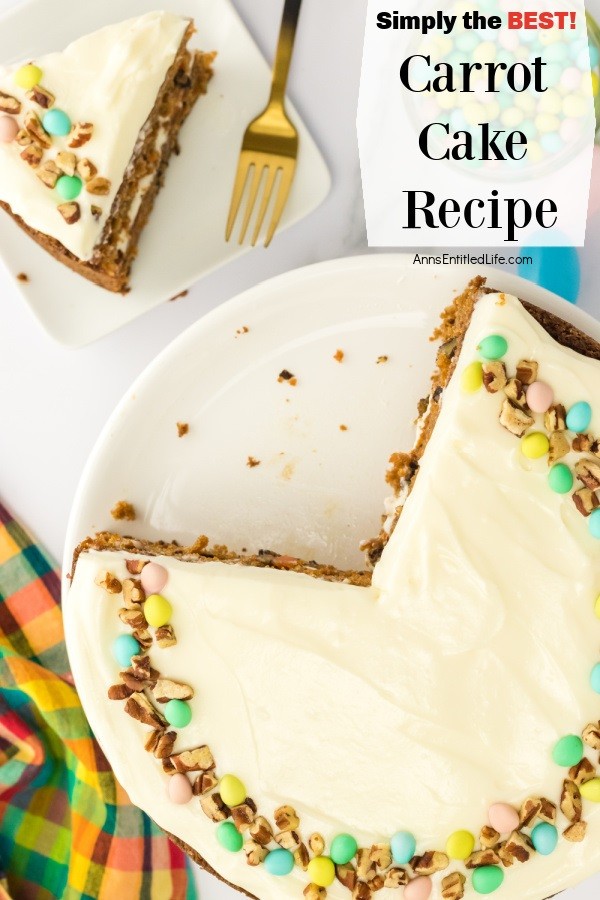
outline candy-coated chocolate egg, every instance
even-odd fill
[[[158,594],[162,591],[166,584],[168,579],[168,572],[166,568],[154,562],[150,562],[143,567],[140,577],[140,580],[143,588],[147,595],[152,594]]]
[[[168,796],[171,802],[180,805],[186,804],[192,799],[193,793],[192,786],[187,776],[181,773],[177,773],[169,778],[167,789]]]
[[[19,129],[17,121],[12,116],[0,116],[0,142],[5,143],[11,143],[17,136]]]
[[[506,803],[494,803],[489,809],[488,814],[489,825],[502,835],[509,833],[519,828],[520,822],[519,812],[512,806]]]

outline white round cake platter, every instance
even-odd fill
[[[582,311],[529,282],[505,272],[484,267],[415,266],[409,254],[376,254],[331,261],[292,271],[253,288],[206,315],[168,346],[134,383],[105,426],[83,472],[70,517],[63,564],[65,593],[74,548],[83,538],[100,530],[112,530],[138,537],[172,539],[188,545],[201,533],[233,550],[253,552],[266,548],[347,568],[364,564],[359,543],[378,532],[384,497],[390,492],[383,476],[390,453],[412,447],[417,400],[427,394],[435,349],[429,338],[442,310],[475,274],[485,275],[491,287],[513,293],[559,315],[600,341],[600,324]],[[232,899],[240,895],[202,873],[203,898]],[[109,512],[119,499],[134,503],[136,521],[116,523]],[[598,895],[599,877],[563,895],[568,900],[590,900]],[[188,424],[188,433],[179,437],[177,423]]]

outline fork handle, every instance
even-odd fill
[[[302,0],[285,0],[275,60],[273,70],[270,104],[279,104],[283,105],[284,101],[296,31]]]

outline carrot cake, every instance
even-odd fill
[[[195,30],[192,20],[159,10],[109,26],[73,41],[64,51],[39,56],[16,65],[0,67],[0,205],[39,244],[67,267],[110,291],[125,293],[142,228],[149,216],[182,125],[199,95],[207,90],[214,54],[187,49],[188,42]]]
[[[492,893],[501,900],[543,900],[600,871],[600,345],[567,323],[508,294],[489,292],[477,278],[444,315],[439,332],[441,345],[429,400],[423,404],[414,452],[395,457],[390,477],[396,488],[380,536],[368,545],[373,571],[347,572],[271,552],[241,558],[200,538],[192,548],[103,534],[88,538],[76,550],[71,587],[64,600],[67,641],[75,680],[93,729],[128,795],[201,864],[256,899],[454,900]]]

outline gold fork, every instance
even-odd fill
[[[302,0],[285,0],[280,32],[273,71],[270,98],[265,110],[248,125],[243,139],[226,230],[226,241],[230,239],[250,174],[250,187],[238,243],[243,244],[257,199],[261,182],[265,181],[251,243],[253,247],[256,243],[277,182],[277,187],[272,215],[265,239],[265,247],[269,246],[278,225],[289,194],[295,172],[298,149],[298,132],[285,112],[285,94],[300,8]]]

